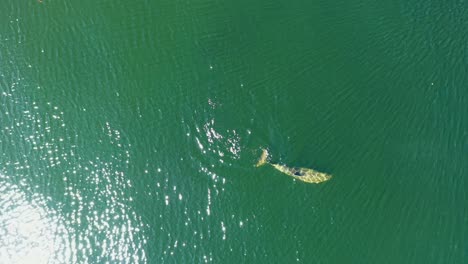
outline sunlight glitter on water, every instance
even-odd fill
[[[4,146],[13,150],[2,153],[2,162],[0,169],[0,263],[92,263],[110,261],[140,263],[146,262],[145,244],[146,238],[144,233],[146,226],[133,207],[133,184],[127,174],[127,167],[130,162],[130,151],[132,146],[122,137],[122,133],[109,122],[103,122],[100,141],[95,144],[114,149],[111,153],[97,151],[93,151],[92,155],[83,155],[83,148],[76,139],[82,136],[79,132],[70,134],[65,123],[65,113],[52,102],[42,103],[30,100],[15,89],[10,87],[3,91],[2,120],[0,143]],[[22,78],[18,78],[11,86],[18,87],[27,86]],[[29,155],[16,155],[19,150]],[[42,193],[50,193],[50,198]]]
[[[51,208],[47,207],[45,198],[39,195],[24,191],[24,187],[19,187],[8,183],[4,181],[7,177],[0,174],[0,263],[64,263],[71,262],[72,252],[76,250],[68,238],[69,237],[68,228],[65,223],[64,218]]]

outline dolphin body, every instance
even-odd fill
[[[284,165],[269,163],[268,158],[269,152],[265,149],[263,149],[261,156],[255,167],[258,167],[267,164],[271,165],[276,169],[285,174],[293,177],[299,180],[309,183],[320,183],[331,179],[332,175],[324,173],[308,168],[299,168],[295,167],[291,168]]]

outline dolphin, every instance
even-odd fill
[[[309,168],[288,167],[284,165],[269,163],[268,158],[269,154],[267,149],[263,149],[260,158],[257,163],[255,167],[259,167],[266,164],[270,164],[276,169],[285,174],[293,177],[296,179],[309,183],[320,183],[328,180],[332,178],[332,175],[314,170]]]

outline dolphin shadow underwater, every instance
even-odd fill
[[[269,154],[267,149],[263,149],[261,156],[255,167],[259,167],[268,164],[272,166],[279,171],[285,174],[293,177],[296,179],[309,183],[319,183],[327,181],[331,179],[333,175],[314,170],[309,168],[287,167],[288,166],[268,162]]]

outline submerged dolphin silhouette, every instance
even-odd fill
[[[285,174],[293,177],[299,180],[309,183],[320,183],[331,179],[332,175],[324,173],[308,168],[299,168],[295,167],[291,168],[284,165],[276,164],[268,162],[268,158],[269,154],[267,150],[263,149],[261,156],[255,167],[258,167],[267,164],[271,165],[276,169]]]

